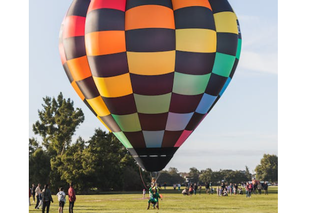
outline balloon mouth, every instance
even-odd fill
[[[149,172],[157,172],[162,170],[169,162],[175,153],[177,151],[178,147],[164,147],[160,148],[129,148],[128,150],[140,166],[140,167]]]

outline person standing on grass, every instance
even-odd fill
[[[143,191],[143,199],[145,199],[146,190],[144,188]]]
[[[258,181],[254,179],[254,182],[252,183],[253,185],[252,189],[253,189],[254,194],[257,194],[257,187]]]
[[[39,199],[39,203],[37,207],[37,209],[41,209],[43,206],[43,189],[42,192],[40,194]]]
[[[35,209],[39,209],[39,205],[41,193],[41,187],[40,189],[41,185],[39,182],[38,185],[35,190],[35,194],[37,201],[35,207]]]
[[[229,184],[226,188],[228,190],[226,190],[229,195],[231,188],[231,187]]]
[[[258,192],[260,196],[261,194],[262,186],[263,185],[259,182],[257,186]]]
[[[33,204],[35,201],[35,190],[36,188],[34,184],[32,184],[31,191],[31,192],[33,199]]]
[[[49,213],[50,206],[50,202],[54,203],[53,202],[53,201],[50,189],[49,188],[49,184],[46,184],[44,187],[42,195],[43,194],[42,198],[43,202],[43,204],[42,213],[45,213],[45,208],[46,209],[48,210],[46,212]]]
[[[69,213],[73,213],[74,204],[76,200],[76,196],[75,191],[73,187],[73,181],[72,183],[71,181],[70,186],[68,190],[69,204]]]
[[[29,188],[29,206],[31,206],[30,197],[31,199],[31,188]]]
[[[249,183],[249,188],[250,198],[254,190],[254,184],[253,183]]]
[[[153,208],[157,207],[155,208],[159,209],[159,200],[160,196],[156,189],[155,188],[151,189],[152,196],[151,194],[149,201],[148,199],[148,202],[147,211],[150,207],[150,203],[154,204],[153,205]]]
[[[247,182],[246,187],[246,197],[251,197],[252,184],[251,186],[251,184]]]
[[[196,195],[198,187],[196,183],[194,183],[194,189],[193,187],[194,191],[195,196]]]
[[[222,181],[221,186],[223,192],[226,186],[224,182],[223,183]]]
[[[264,186],[263,187],[265,194],[266,195],[268,195],[268,182],[267,184],[265,180],[264,182]]]
[[[198,194],[201,195],[201,191],[202,187],[200,183],[199,186],[199,190]]]
[[[61,186],[59,189],[59,192],[57,193],[59,205],[59,210],[58,208],[59,213],[63,213],[63,210],[65,203],[66,200],[65,199],[66,195],[63,188]]]
[[[205,189],[206,187],[206,192],[208,195],[209,191],[209,183],[206,183]]]
[[[234,185],[234,195],[236,195],[238,190],[238,184],[236,182]]]

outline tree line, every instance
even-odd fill
[[[114,190],[141,190],[144,186],[142,180],[147,184],[150,180],[149,173],[142,171],[132,157],[121,143],[112,133],[108,133],[100,129],[95,129],[95,131],[88,141],[80,137],[72,144],[72,138],[77,128],[83,123],[85,118],[82,110],[73,106],[73,101],[64,98],[62,92],[56,98],[47,97],[43,98],[42,110],[38,110],[39,119],[32,126],[34,134],[41,138],[41,143],[35,137],[29,138],[29,183],[50,183],[53,190],[61,186],[67,188],[69,182],[73,181],[79,193],[96,193]],[[194,182],[210,182],[214,183],[223,180],[230,182],[237,182],[247,180],[251,180],[252,176],[247,167],[245,172],[241,171],[226,170],[214,171],[208,169],[199,171],[194,167],[189,170],[188,177]],[[257,176],[262,180],[277,181],[277,156],[265,155],[256,169]],[[165,182],[169,185],[176,183],[183,183],[185,180],[176,168],[170,168],[161,172],[158,182]]]
[[[199,170],[194,167],[190,168],[188,173],[179,173],[177,169],[173,167],[171,167],[167,170],[162,171],[160,176],[158,180],[159,183],[166,183],[167,185],[171,185],[179,183],[184,184],[188,178],[188,182],[204,184],[206,183],[210,183],[213,185],[220,185],[222,181],[230,183],[242,183],[252,181],[253,178],[258,180],[278,183],[278,162],[278,157],[274,155],[265,154],[261,160],[260,164],[255,168],[255,174],[250,173],[249,169],[246,165],[245,170],[224,170],[214,171],[210,168],[203,170]]]

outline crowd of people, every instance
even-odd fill
[[[41,189],[41,184],[39,183],[36,187],[33,183],[30,189],[29,187],[29,204],[31,207],[31,202],[30,200],[32,196],[33,203],[36,203],[34,208],[37,209],[42,209],[42,213],[46,212],[49,213],[50,205],[51,201],[53,203],[52,193],[51,193],[49,184],[45,184],[43,189]],[[73,210],[74,204],[76,200],[76,196],[75,191],[73,187],[73,183],[71,182],[67,193],[69,202],[69,213],[73,213]],[[59,203],[59,207],[58,211],[59,213],[63,213],[63,209],[66,201],[66,194],[63,187],[59,187],[59,192],[55,195],[57,195],[57,199]]]
[[[262,182],[258,180],[253,180],[250,182],[234,184],[232,183],[228,184],[222,183],[220,187],[217,188],[217,192],[218,196],[224,196],[240,194],[244,194],[244,190],[246,194],[246,197],[251,197],[251,195],[252,193],[261,195],[262,191],[263,190],[264,190],[264,194],[268,195],[268,183],[266,182]]]
[[[253,180],[249,182],[236,183],[232,183],[228,184],[229,183],[222,182],[220,186],[216,187],[213,187],[211,183],[205,183],[205,187],[204,185],[206,195],[207,194],[215,194],[215,193],[219,196],[237,195],[238,194],[242,195],[245,193],[247,197],[251,197],[251,193],[258,194],[262,195],[262,190],[264,190],[264,194],[268,195],[268,183],[264,181],[265,182],[262,182],[258,180]],[[202,188],[201,184],[193,183],[187,183],[182,191],[183,196],[184,195],[192,195],[201,194],[202,190]]]
[[[268,183],[257,180],[252,180],[251,182],[241,183],[230,183],[230,184],[223,182],[217,187],[213,187],[211,183],[205,183],[205,194],[212,194],[217,193],[218,196],[238,195],[237,194],[243,195],[245,190],[246,197],[251,197],[251,193],[257,194],[261,194],[264,189],[264,194],[268,195]],[[52,193],[51,193],[49,184],[45,184],[42,190],[40,182],[36,187],[33,183],[29,191],[29,205],[31,206],[30,200],[32,196],[33,203],[36,203],[34,209],[42,209],[42,213],[46,212],[49,213],[50,205],[51,201],[53,203]],[[66,197],[68,194],[69,206],[69,213],[73,213],[74,204],[76,200],[76,196],[75,191],[73,187],[73,183],[71,181],[67,195],[64,191],[63,187],[59,187],[59,191],[57,194],[57,199],[59,203],[59,207],[58,212],[63,213],[63,209],[66,201]],[[159,199],[163,199],[159,191],[160,187],[159,187],[153,178],[149,191],[149,196],[147,209],[149,209],[151,204],[155,208],[159,209]],[[182,191],[182,195],[192,195],[201,194],[202,190],[202,184],[192,183],[185,183],[185,187]],[[173,188],[175,191],[177,187],[179,192],[180,190],[181,184],[174,184]],[[144,188],[143,193],[143,198],[145,198],[146,191]]]

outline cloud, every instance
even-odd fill
[[[279,73],[278,72],[278,59],[277,54],[271,53],[256,52],[250,51],[243,51],[241,54],[239,65],[239,69],[261,72],[265,72],[275,74]]]
[[[251,71],[278,74],[278,52],[277,47],[278,43],[277,32],[277,22],[272,21],[268,19],[262,19],[261,17],[253,16],[243,16],[242,14],[239,18],[241,28],[242,38],[242,50],[240,58],[239,67],[245,70]]]

